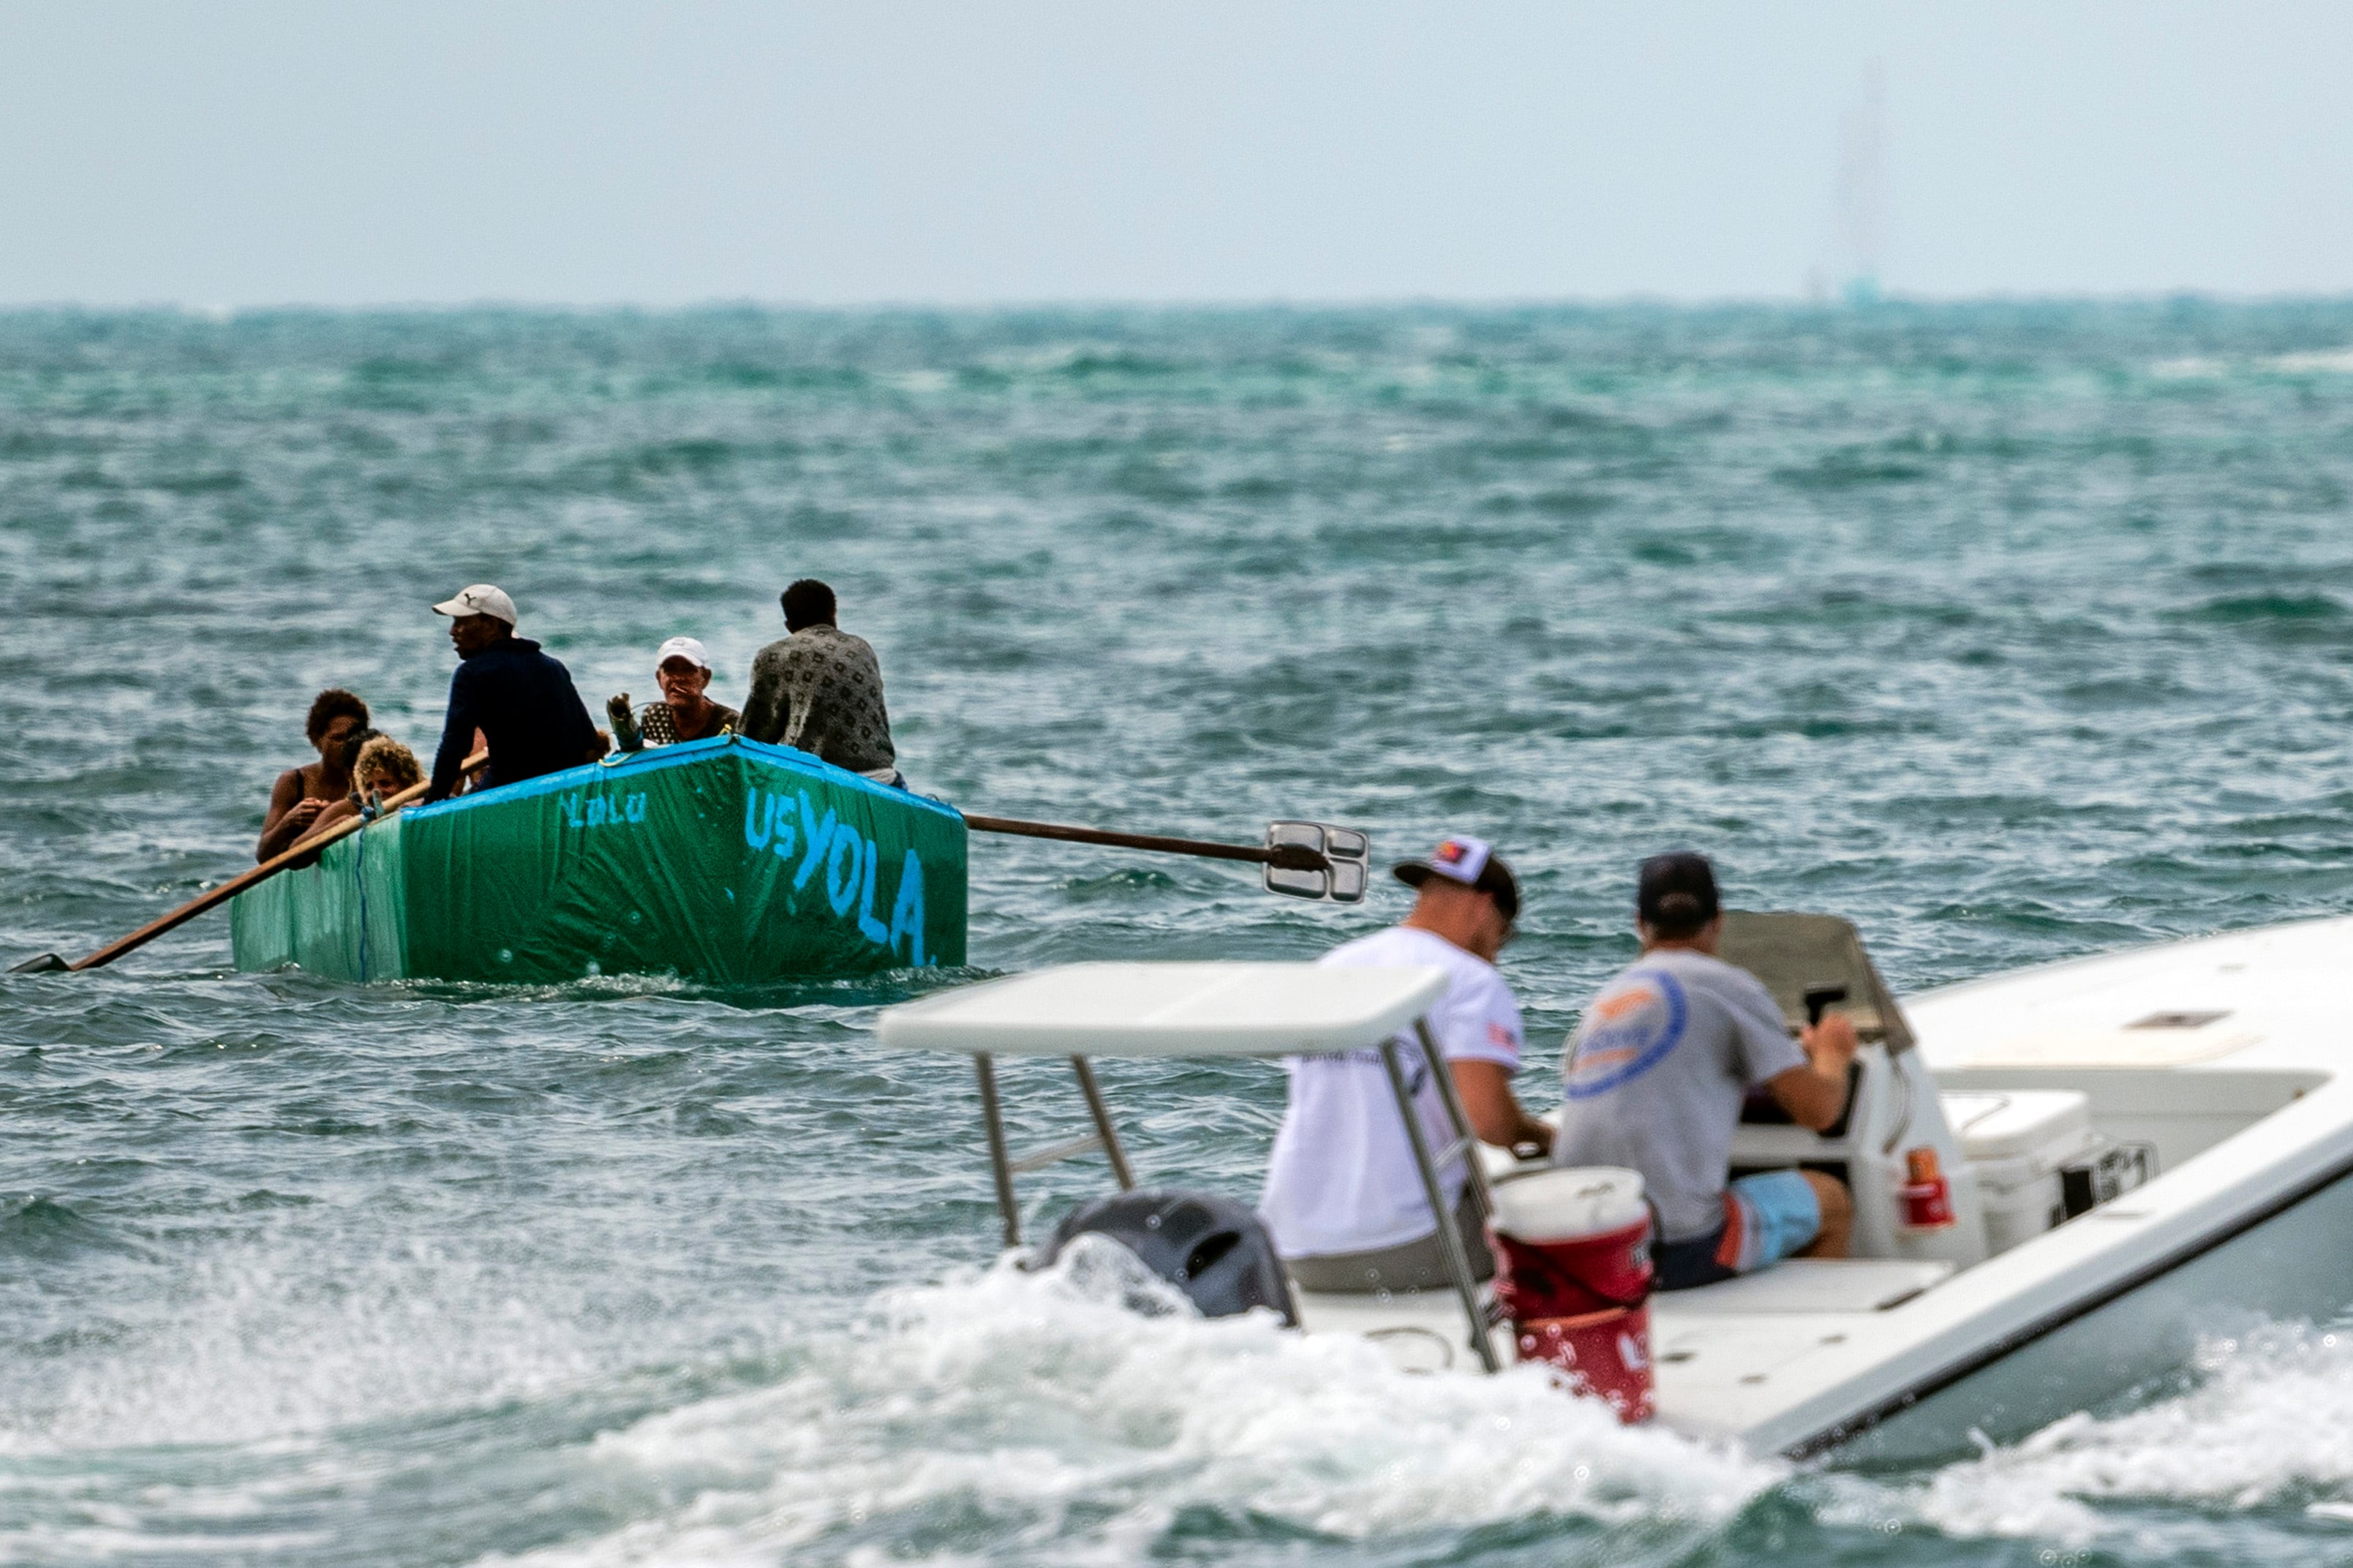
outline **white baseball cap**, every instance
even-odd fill
[[[657,671],[671,658],[682,658],[698,668],[706,670],[712,669],[704,645],[693,637],[679,636],[666,640],[657,651],[656,666]]]
[[[477,584],[466,587],[449,600],[433,605],[436,614],[455,617],[485,615],[503,621],[512,627],[519,623],[513,600],[501,588],[487,584]]]

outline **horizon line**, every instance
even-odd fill
[[[681,315],[733,311],[845,315],[944,314],[975,316],[1088,310],[1189,313],[1250,311],[1308,313],[1425,310],[1458,311],[1642,309],[1698,313],[1711,310],[1771,309],[1857,315],[1885,309],[2058,305],[2260,307],[2353,303],[2353,286],[2338,291],[2240,291],[2191,288],[2154,290],[1999,290],[1947,294],[1883,291],[1867,300],[1788,294],[1683,296],[1641,293],[1535,295],[1184,296],[1090,296],[919,300],[894,298],[836,301],[749,296],[714,296],[673,301],[537,300],[486,295],[459,300],[384,300],[333,302],[297,300],[241,303],[172,300],[34,300],[0,302],[0,316],[169,314],[215,321],[262,315],[452,314],[471,311],[556,315],[622,314]]]

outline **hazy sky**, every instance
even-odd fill
[[[1885,285],[1907,293],[2353,291],[2353,5],[1525,5],[718,4],[409,0],[381,5],[0,2],[0,302],[801,301],[1796,296],[1834,259],[1841,116],[1861,101],[1869,61],[1884,68]]]

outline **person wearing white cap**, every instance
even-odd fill
[[[450,795],[478,729],[488,742],[491,761],[477,787],[513,784],[591,762],[602,751],[602,742],[564,664],[541,650],[539,643],[514,636],[518,616],[512,598],[496,585],[478,583],[432,608],[450,619],[450,638],[461,662],[452,677],[448,709],[426,799],[436,802]]]
[[[1286,1058],[1290,1095],[1259,1208],[1293,1279],[1310,1290],[1359,1292],[1445,1288],[1445,1256],[1379,1051],[1371,1049]],[[1400,925],[1347,943],[1324,955],[1324,964],[1384,968],[1427,965],[1446,971],[1451,984],[1428,1018],[1474,1132],[1488,1144],[1548,1150],[1551,1130],[1522,1110],[1509,1082],[1519,1069],[1524,1028],[1518,1005],[1493,962],[1512,934],[1519,906],[1518,884],[1508,867],[1482,839],[1456,834],[1425,858],[1398,864],[1393,874],[1418,891],[1414,909]],[[1437,1086],[1429,1080],[1419,1042],[1400,1035],[1429,1146],[1442,1149],[1452,1138]],[[1441,1172],[1457,1226],[1475,1268],[1493,1269],[1461,1161]]]
[[[649,746],[714,738],[741,726],[739,711],[711,700],[705,695],[713,672],[703,644],[693,637],[679,636],[666,640],[657,651],[656,676],[663,700],[646,704],[633,713],[628,692],[609,698],[607,706],[617,751],[629,753]]]

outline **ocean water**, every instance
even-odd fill
[[[1390,856],[1457,828],[1493,837],[1524,870],[1530,907],[1504,966],[1528,1010],[1538,1106],[1583,996],[1624,958],[1634,860],[1678,844],[1717,856],[1735,903],[1847,914],[1903,991],[2128,943],[2353,909],[2347,721],[2353,695],[2353,304],[1877,306],[1871,309],[931,313],[0,314],[0,958],[88,950],[239,868],[315,689],[348,684],[420,749],[435,735],[451,659],[429,603],[470,580],[499,581],[590,697],[651,694],[650,649],[681,631],[711,644],[731,700],[791,578],[823,575],[883,658],[903,765],[917,786],[978,810],[1248,840],[1288,815],[1360,824]],[[2221,1324],[2179,1377],[2019,1442],[1920,1471],[1855,1473],[1619,1429],[1521,1372],[1491,1382],[1406,1377],[1360,1345],[1188,1319],[1105,1258],[1039,1277],[1000,1267],[968,1079],[872,1048],[873,1013],[937,976],[726,993],[648,977],[521,990],[236,974],[216,915],[100,973],[0,980],[0,1560],[12,1563],[2179,1563],[2353,1562],[2353,1342],[2330,1323]],[[991,973],[1089,956],[1306,955],[1403,912],[1394,888],[1357,910],[1272,901],[1230,867],[986,839],[973,857],[974,966]],[[1104,1067],[1144,1172],[1250,1196],[1282,1104],[1269,1068]],[[1005,1091],[1024,1143],[1068,1128],[1061,1083],[1013,1067]],[[1025,1182],[1033,1227],[1103,1179],[1073,1164]]]

